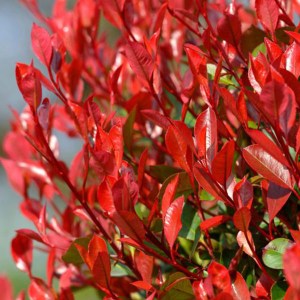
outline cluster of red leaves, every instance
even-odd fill
[[[46,70],[43,74],[33,63],[29,65],[18,63],[16,69],[17,84],[27,105],[22,113],[13,112],[12,130],[6,137],[3,145],[8,158],[0,158],[12,186],[23,198],[20,207],[22,214],[35,224],[36,230],[19,229],[10,249],[17,267],[28,274],[31,280],[28,293],[30,299],[73,299],[77,290],[90,286],[107,299],[247,299],[300,299],[300,233],[299,229],[300,137],[299,118],[300,96],[300,28],[294,24],[293,17],[300,9],[298,1],[256,0],[247,7],[233,0],[228,6],[225,1],[145,0],[78,0],[71,10],[66,8],[67,0],[55,0],[51,17],[42,15],[35,0],[22,1],[48,30],[33,24],[31,38],[33,51]],[[69,165],[60,158],[57,132],[63,133],[66,139],[80,140],[82,146]],[[46,279],[37,278],[32,272],[32,256],[34,245],[48,253]],[[8,283],[3,279],[0,284],[7,292],[6,300],[12,299]],[[45,89],[52,93],[51,101],[41,95]]]

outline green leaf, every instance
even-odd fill
[[[221,76],[219,80],[220,85],[221,84],[228,85],[234,85],[234,83],[230,78],[230,76],[226,75],[222,75],[222,73],[224,73],[223,69],[221,72]],[[207,64],[207,72],[209,76],[210,79],[213,80],[215,76],[215,74],[217,67],[215,64]]]
[[[150,166],[149,171],[150,175],[159,181],[159,183],[163,183],[167,178],[174,174],[178,173],[181,169],[175,168],[170,166],[162,165],[152,165],[154,166]]]
[[[183,273],[179,272],[178,272],[171,274],[167,279],[161,289],[164,291],[162,295],[163,295],[161,299],[166,300],[190,300],[195,299],[191,283],[190,282]]]
[[[275,269],[283,269],[282,260],[283,254],[287,248],[293,244],[290,240],[283,238],[278,238],[273,240],[263,249],[263,253],[262,258],[265,265],[270,268]]]
[[[72,242],[72,243],[67,251],[62,257],[63,261],[67,263],[70,263],[75,265],[79,265],[84,263],[84,262],[75,245],[73,244],[77,244],[82,246],[86,248],[87,250],[91,237],[85,237],[83,238],[79,238]]]
[[[273,285],[271,289],[271,299],[274,300],[283,300],[287,289],[288,287],[287,283],[283,281],[279,281],[274,284]]]
[[[126,266],[122,264],[118,263],[116,264],[112,264],[111,276],[114,277],[119,277],[130,276],[134,276],[132,271]]]
[[[184,206],[183,211],[181,218],[182,224],[182,228],[180,232],[179,231],[179,236],[193,241],[195,240],[196,234],[197,229],[199,229],[200,219],[197,212],[193,206],[188,203],[187,202]]]

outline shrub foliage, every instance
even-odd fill
[[[10,131],[5,138],[3,146],[7,156],[1,160],[9,181],[22,198],[20,212],[35,225],[36,230],[19,229],[11,244],[11,254],[18,268],[30,276],[29,299],[74,299],[77,291],[89,286],[106,299],[200,299],[300,299],[299,153],[300,145],[299,113],[300,97],[300,32],[295,20],[300,8],[298,1],[260,0],[246,2],[165,0],[79,0],[69,8],[65,0],[55,0],[51,16],[43,15],[35,0],[21,0],[43,25],[34,24],[31,33],[32,48],[42,67],[40,71],[34,62],[28,64],[18,63],[16,67],[16,81],[27,106],[20,114],[14,110]],[[46,278],[37,278],[32,271],[32,257],[35,247],[47,252]],[[68,140],[76,140],[78,147],[75,156],[64,162],[58,147],[68,145]],[[21,293],[18,299],[24,299],[26,293]],[[1,286],[9,284],[3,279]]]

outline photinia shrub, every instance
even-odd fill
[[[2,145],[8,157],[0,159],[11,185],[22,197],[20,212],[35,225],[36,230],[19,229],[11,244],[11,253],[17,267],[28,275],[31,281],[27,293],[30,299],[75,299],[77,291],[90,286],[104,299],[200,299],[300,299],[300,130],[299,124],[300,88],[300,27],[297,23],[300,6],[298,1],[278,0],[235,1],[135,0],[79,0],[73,5],[64,0],[55,0],[51,17],[42,14],[35,0],[21,0],[43,26],[34,24],[31,33],[32,49],[43,67],[40,71],[34,63],[16,65],[16,80],[27,107],[20,113],[13,111],[12,126]],[[37,278],[32,270],[34,248],[47,252],[46,278]],[[63,162],[59,149],[61,135],[65,141],[78,140],[75,157]],[[7,291],[5,300],[12,299],[10,283],[3,277],[0,284]],[[23,292],[18,299],[26,298]]]

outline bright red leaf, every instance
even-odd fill
[[[279,14],[279,8],[275,0],[256,0],[255,5],[258,17],[265,28],[271,32],[273,35],[274,33],[277,25]]]
[[[32,29],[31,34],[32,46],[33,50],[38,58],[45,66],[49,67],[51,62],[52,54],[52,49],[51,38],[48,32],[43,28],[35,24],[34,23]]]
[[[149,83],[154,69],[154,64],[151,55],[150,55],[142,44],[135,42],[128,42],[128,43],[125,48],[125,50],[126,56],[131,67],[134,72],[143,82],[148,83]]]
[[[228,179],[232,171],[233,160],[234,156],[235,147],[235,143],[232,139],[231,141],[227,142],[223,147],[217,154],[214,159],[212,163],[212,174],[215,179],[226,188],[227,179]]]
[[[283,267],[285,276],[287,280],[291,287],[297,291],[299,294],[300,292],[300,276],[299,272],[300,266],[300,244],[296,242],[296,244],[286,250],[283,256]]]
[[[164,221],[164,233],[170,247],[172,249],[178,234],[182,226],[181,217],[183,206],[184,201],[184,197],[182,196],[175,200],[171,204],[167,210]]]
[[[17,234],[11,243],[11,253],[17,267],[24,272],[28,273],[30,276],[31,274],[32,256],[33,244],[32,240],[25,236],[20,234]]]
[[[293,184],[289,170],[274,158],[270,154],[263,150],[263,148],[258,145],[254,144],[243,149],[242,153],[244,158],[251,168],[252,168],[258,173],[265,177],[267,179],[283,187],[288,188],[292,188]]]
[[[205,220],[206,221],[201,222],[200,227],[200,229],[204,231],[209,229],[220,225],[231,219],[230,216],[224,215],[218,215]]]

